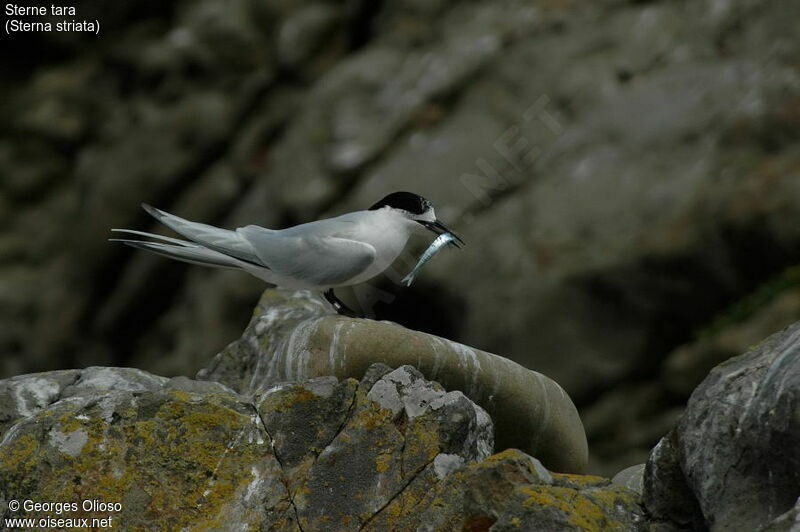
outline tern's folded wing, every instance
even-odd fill
[[[376,254],[374,247],[365,243],[343,238],[328,236],[288,236],[256,226],[246,226],[237,230],[252,246],[261,262],[275,273],[320,286],[326,286],[344,283],[361,273],[374,262]]]

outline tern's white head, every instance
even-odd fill
[[[451,233],[457,239],[452,242],[458,247],[465,245],[463,241],[436,218],[435,211],[431,202],[423,197],[413,193],[400,191],[389,194],[368,209],[372,211],[383,209],[390,209],[411,222],[417,227],[427,229],[438,235],[447,232]]]

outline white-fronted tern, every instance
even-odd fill
[[[451,234],[450,244],[461,248],[465,243],[437,219],[432,204],[421,196],[408,192],[396,192],[386,196],[367,210],[357,211],[332,218],[310,222],[279,230],[250,225],[230,230],[187,220],[142,203],[142,206],[149,214],[188,240],[174,238],[128,229],[111,229],[115,231],[151,238],[159,242],[125,239],[109,239],[177,260],[207,266],[242,270],[278,287],[321,291],[339,314],[357,315],[336,297],[333,288],[355,285],[375,277],[391,265],[404,249],[412,233],[429,230],[438,235]]]

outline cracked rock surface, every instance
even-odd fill
[[[569,530],[637,530],[643,521],[636,493],[600,478],[550,473],[535,459],[514,449],[493,456],[493,425],[486,412],[459,392],[449,392],[408,365],[394,369],[375,363],[360,380],[329,377],[277,384],[257,394],[243,396],[216,382],[194,381],[183,377],[168,379],[134,369],[101,367],[18,376],[0,382],[0,517],[43,517],[32,511],[10,512],[6,503],[11,500],[72,501],[91,499],[122,503],[122,511],[114,514],[116,526],[128,529],[253,529],[321,531],[411,529],[433,530],[486,529],[490,526]],[[106,517],[79,510],[66,517]]]
[[[765,526],[769,530],[786,530],[800,493],[800,426],[797,413],[800,409],[800,322],[772,336],[751,351],[717,366],[693,393],[685,413],[674,430],[661,440],[652,452],[645,470],[643,496],[649,513],[671,525],[700,530],[757,530]]]
[[[459,390],[488,412],[497,428],[498,448],[518,448],[538,458],[549,468],[560,472],[581,473],[585,471],[588,451],[582,422],[571,399],[557,383],[543,374],[528,369],[503,357],[436,336],[408,329],[393,323],[343,317],[333,314],[321,298],[309,292],[268,289],[263,294],[250,323],[240,338],[220,353],[198,374],[198,378],[221,382],[241,393],[257,394],[279,382],[333,375],[341,379],[360,378],[375,360],[394,366],[412,365],[429,379],[442,383],[448,389]],[[410,419],[421,409],[395,389],[400,383],[380,383],[370,392],[372,398],[391,410],[403,410]],[[402,383],[406,394],[416,394],[418,401],[434,403],[449,400],[439,392],[417,387],[419,383]]]

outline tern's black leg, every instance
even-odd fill
[[[325,298],[334,308],[338,314],[343,315],[354,318],[361,317],[360,315],[345,305],[334,293],[333,289],[329,289],[323,293]]]

